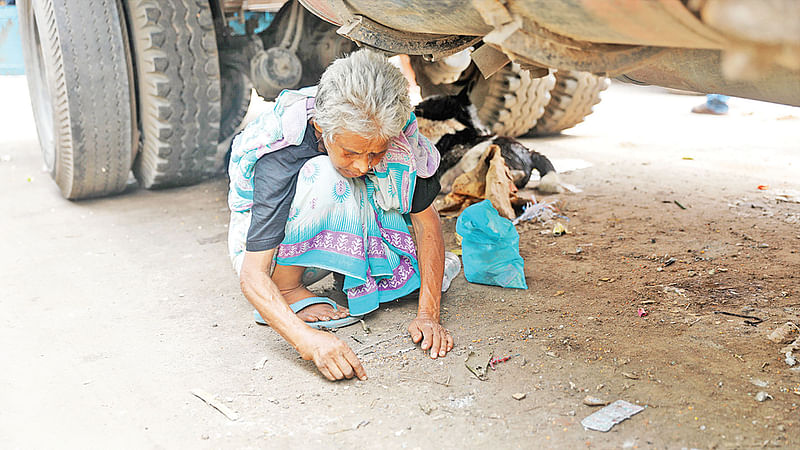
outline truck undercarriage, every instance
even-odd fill
[[[315,0],[269,1],[225,0],[105,0],[100,6],[88,0],[20,0],[20,22],[32,101],[45,162],[65,198],[78,199],[119,193],[125,188],[131,169],[143,188],[160,188],[192,184],[222,171],[229,143],[246,112],[252,88],[269,100],[283,89],[315,84],[325,67],[337,57],[364,45],[392,55],[408,55],[423,95],[452,94],[466,89],[481,118],[497,135],[550,135],[577,124],[588,114],[611,77],[633,83],[725,94],[800,106],[800,2],[788,0],[761,2],[742,0],[578,0],[567,2],[540,0]],[[270,13],[271,24],[263,30],[249,13]],[[235,32],[230,22],[238,21],[244,32]]]

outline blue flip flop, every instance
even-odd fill
[[[363,316],[351,316],[344,318],[325,321],[304,322],[311,327],[318,329],[332,329],[344,327],[359,322]],[[310,297],[289,305],[293,312],[297,313],[307,307],[316,304],[328,304],[338,311],[338,305],[333,301],[325,297]],[[262,325],[267,325],[256,309],[253,312],[255,322]]]

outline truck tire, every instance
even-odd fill
[[[610,82],[608,78],[594,75],[588,72],[566,71],[560,71],[555,73],[556,81],[556,87],[550,92],[551,98],[550,103],[546,106],[544,115],[538,121],[536,125],[531,131],[531,135],[543,136],[557,134],[576,125],[584,120],[586,116],[592,113],[593,106],[600,102],[600,93],[608,87]]]
[[[358,48],[354,42],[336,34],[336,28],[328,23],[321,20],[303,8],[302,13],[305,14],[303,36],[301,40],[304,44],[299,47],[296,53],[302,64],[302,75],[299,86],[309,86],[318,84],[321,76],[324,71],[335,59],[344,57]]]
[[[221,81],[214,24],[209,2],[201,0],[128,0],[126,4],[136,70],[141,137],[141,149],[133,165],[134,174],[144,188],[153,189],[194,184],[213,174],[224,154],[219,155]]]
[[[116,0],[31,0],[20,2],[18,10],[28,82],[33,110],[45,165],[66,199],[80,199],[117,193],[124,190],[129,176],[133,151],[134,122],[127,38],[120,5]]]
[[[232,66],[221,65],[221,118],[218,142],[221,143],[231,138],[248,112],[252,93],[252,85],[247,75],[236,68]]]
[[[555,76],[551,73],[541,78],[531,78],[529,72],[523,69],[516,63],[511,63],[486,80],[478,74],[476,82],[469,94],[470,100],[476,108],[478,116],[485,126],[495,134],[502,136],[513,137],[524,135],[536,125],[538,120],[544,113],[545,107],[550,101],[550,92],[555,84]]]

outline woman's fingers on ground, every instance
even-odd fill
[[[454,340],[448,331],[447,336],[447,350],[448,352],[452,350],[454,346]]]
[[[344,376],[344,375],[334,360],[328,360],[326,366],[335,379],[336,380],[340,380],[345,377]]]
[[[408,331],[411,334],[412,342],[417,343],[419,343],[423,336],[423,334],[420,329],[416,325],[412,323],[409,327]]]
[[[348,348],[344,353],[344,356],[353,368],[357,377],[362,380],[366,380],[367,378],[366,372],[357,356],[352,350]]]
[[[335,359],[335,363],[338,367],[341,372],[345,377],[349,379],[354,376],[354,370],[352,366],[349,361],[345,358],[343,354],[339,354]]]
[[[336,380],[331,373],[327,368],[327,367],[319,362],[315,361],[315,365],[316,364],[318,369],[322,375],[331,381],[335,381]]]
[[[435,359],[439,356],[439,352],[441,347],[442,339],[442,334],[438,328],[439,327],[433,327],[433,339],[430,354],[431,358]]]
[[[422,341],[421,347],[423,350],[427,350],[431,348],[433,341],[432,331],[428,328],[428,329],[421,330],[424,337]]]

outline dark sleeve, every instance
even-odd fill
[[[433,176],[429,178],[423,178],[417,177],[415,185],[415,190],[413,195],[411,213],[418,213],[423,211],[431,205],[439,193],[441,188],[438,176]]]
[[[291,161],[285,157],[290,155],[290,151],[279,151],[262,156],[256,163],[254,170],[254,184],[252,214],[251,222],[247,237],[246,246],[246,251],[263,251],[275,248],[282,242],[285,236],[285,227],[289,216],[289,212],[295,193],[298,173]]]

